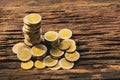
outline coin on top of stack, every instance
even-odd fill
[[[37,25],[40,24],[41,20],[42,19],[40,15],[36,13],[31,13],[33,14],[26,15],[23,19],[23,20],[25,24],[30,26],[33,27],[35,26],[33,25]]]
[[[59,35],[61,39],[68,39],[72,37],[72,31],[71,30],[66,28],[67,29],[62,29],[59,31]]]
[[[57,32],[53,31],[49,31],[45,33],[44,36],[45,41],[51,45],[53,47],[58,45],[59,43],[59,34]]]

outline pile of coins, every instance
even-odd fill
[[[71,30],[66,28],[67,29],[62,29],[58,32],[54,31],[49,31],[44,34],[42,38],[41,35],[41,28],[40,23],[41,19],[39,15],[40,14],[29,14],[28,16],[27,14],[27,19],[25,15],[24,22],[23,33],[25,38],[24,42],[20,42],[14,45],[12,49],[13,51],[17,56],[17,57],[21,62],[21,68],[24,69],[30,69],[34,67],[38,69],[42,69],[47,68],[53,70],[57,70],[61,68],[64,69],[70,69],[74,67],[74,62],[78,60],[80,58],[80,54],[77,50],[76,52],[76,44],[74,40],[70,38],[72,37],[72,32]],[[26,32],[28,29],[29,34]],[[30,37],[25,37],[26,35]],[[31,23],[32,21],[32,25]],[[35,16],[36,15],[38,16]],[[28,27],[25,27],[26,26]]]

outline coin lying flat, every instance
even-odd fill
[[[71,44],[70,48],[67,50],[65,51],[68,52],[72,52],[76,51],[76,45],[75,44]]]
[[[45,40],[50,41],[56,41],[57,40],[59,36],[57,32],[53,31],[49,31],[45,33],[44,36]]]
[[[69,29],[63,29],[59,31],[60,38],[63,39],[67,39],[71,38],[72,34],[72,31]]]
[[[17,54],[17,58],[22,61],[28,61],[32,56],[31,51],[30,53],[30,49],[25,49],[27,48],[20,50]]]
[[[69,69],[73,68],[74,64],[73,62],[68,62],[65,58],[61,58],[63,59],[60,59],[59,64],[61,68],[65,69]]]
[[[80,58],[80,54],[76,51],[72,53],[65,53],[65,57],[68,61],[72,61],[72,62],[76,61]]]
[[[27,46],[22,42],[18,42],[20,43],[15,44],[12,49],[12,51],[16,54],[23,48],[28,48],[28,46]]]
[[[51,67],[55,66],[58,62],[58,60],[54,59],[49,56],[46,56],[43,60],[43,61],[47,67]]]
[[[62,51],[57,48],[53,48],[51,49],[50,50],[50,55],[57,58],[61,57],[64,53],[64,51]]]
[[[47,47],[45,45],[41,44],[39,45],[33,46],[31,50],[32,55],[37,56],[41,56],[45,55],[47,51]]]
[[[61,68],[58,62],[56,65],[48,69],[54,70],[57,70]]]
[[[31,69],[33,66],[33,61],[31,60],[26,62],[21,62],[21,68],[24,69]]]
[[[34,64],[35,67],[39,69],[42,69],[46,67],[47,66],[43,63],[44,62],[40,60],[36,60]]]
[[[71,45],[70,41],[67,39],[63,40],[61,43],[60,41],[59,48],[59,49],[63,50],[67,50]]]
[[[33,13],[32,14],[26,15],[23,20],[24,22],[24,23],[29,25],[30,24],[37,24],[41,22],[41,16],[39,14]]]

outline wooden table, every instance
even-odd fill
[[[120,0],[1,0],[0,3],[0,80],[92,80],[97,79],[104,80],[108,80],[112,79],[116,80],[120,80]],[[75,66],[73,69],[67,70],[59,70],[55,71],[46,69],[42,70],[33,69],[31,70],[22,70],[20,67],[20,61],[17,59],[15,54],[13,54],[12,49],[11,51],[12,46],[18,42],[22,42],[24,38],[21,31],[23,24],[23,17],[30,13],[37,13],[41,14],[42,18],[42,23],[43,33],[50,30],[58,31],[63,28],[70,28],[73,32],[73,39],[76,41],[77,45],[77,50],[81,53],[81,57],[79,61],[75,62]]]

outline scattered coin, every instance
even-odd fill
[[[21,48],[26,48],[24,47],[28,48],[28,46],[27,46],[22,42],[20,42],[16,44],[12,47],[12,51],[16,54],[20,51],[18,50],[21,50]]]
[[[43,61],[47,67],[51,67],[55,66],[58,62],[58,60],[54,59],[50,56],[46,56],[43,60]]]
[[[30,49],[25,49],[27,48],[20,50],[17,54],[17,58],[22,61],[26,61],[31,60],[29,59],[33,56],[32,55],[30,51]]]
[[[31,50],[32,55],[37,56],[41,56],[45,55],[47,51],[47,47],[45,45],[41,44],[39,45],[33,46]]]
[[[59,64],[60,63],[56,63],[58,64],[48,69],[54,70],[57,70],[61,68]]]
[[[65,53],[65,58],[69,61],[73,61],[71,62],[77,61],[80,57],[80,53],[76,51],[72,53]]]
[[[53,48],[51,49],[50,50],[50,55],[54,58],[60,58],[64,53],[64,51],[62,51],[57,48]]]
[[[33,66],[33,61],[31,60],[26,62],[21,62],[21,68],[24,69],[31,69]]]
[[[39,69],[42,69],[46,67],[47,66],[43,63],[44,62],[40,60],[36,60],[34,64],[35,67]]]
[[[61,68],[65,69],[69,69],[73,68],[74,64],[73,62],[68,62],[65,58],[61,58],[63,59],[60,59],[59,64]]]

